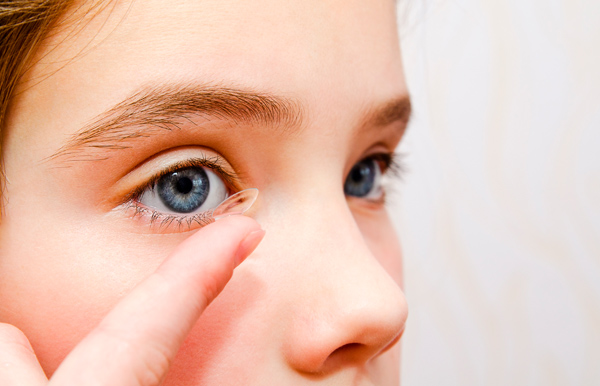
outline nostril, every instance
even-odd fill
[[[364,347],[364,345],[359,343],[350,343],[342,346],[333,351],[330,355],[330,356],[341,355],[349,351],[353,351],[360,350],[361,347]]]
[[[403,335],[405,325],[403,323],[402,327],[395,336],[385,344],[381,343],[377,344],[369,344],[353,342],[345,344],[332,351],[323,363],[320,371],[324,373],[349,364],[353,364],[364,363],[372,358],[380,355],[387,351],[397,344]]]
[[[359,343],[348,343],[334,350],[327,358],[321,367],[320,372],[327,373],[344,366],[353,365],[364,362],[366,357],[372,356],[372,350],[366,345]]]

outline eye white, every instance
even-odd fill
[[[384,191],[383,186],[383,175],[380,164],[379,162],[374,161],[375,167],[375,175],[372,188],[367,195],[361,198],[363,198],[371,200],[375,200],[380,199],[383,195]]]
[[[355,164],[346,177],[344,184],[344,191],[347,196],[371,200],[376,200],[381,198],[383,194],[382,180],[383,176],[380,163],[372,158],[367,158]]]
[[[153,186],[147,187],[138,200],[139,203],[146,207],[161,213],[185,215],[204,212],[214,208],[227,198],[228,194],[225,184],[217,174],[209,168],[205,167],[196,167],[197,169],[201,169],[205,172],[209,182],[209,189],[208,194],[204,202],[199,206],[190,212],[181,212],[175,211],[167,206],[160,197],[158,190],[158,183]],[[180,170],[189,169],[195,169],[193,168],[183,168]]]

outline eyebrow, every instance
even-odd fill
[[[179,129],[181,124],[188,122],[197,125],[191,118],[198,117],[223,119],[238,123],[262,124],[282,128],[293,133],[301,128],[305,116],[302,106],[298,101],[270,94],[226,87],[184,85],[166,85],[158,87],[145,87],[95,118],[81,130],[77,132],[55,153],[45,160],[61,160],[66,162],[104,160],[109,158],[105,151],[100,155],[96,152],[85,152],[90,149],[107,150],[132,149],[135,139],[146,138],[161,132]],[[406,96],[402,96],[367,110],[360,127],[382,127],[397,121],[408,121],[410,113],[410,99]]]
[[[90,148],[94,149],[113,150],[133,148],[133,139],[146,138],[164,131],[179,129],[181,124],[187,122],[197,125],[191,118],[198,117],[224,119],[239,123],[252,123],[283,127],[287,130],[297,129],[301,126],[304,115],[300,104],[292,100],[266,93],[261,93],[225,87],[168,85],[159,87],[146,87],[132,95],[100,115],[76,133],[55,153],[45,160],[61,159],[67,161],[101,160],[109,158],[95,154],[87,154],[83,151]]]
[[[402,95],[388,101],[388,102],[376,106],[368,110],[363,119],[362,127],[365,128],[372,127],[377,129],[386,126],[388,126],[396,122],[401,122],[404,129],[409,122],[412,112],[411,102],[408,95]]]

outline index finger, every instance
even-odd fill
[[[203,228],[183,242],[157,270],[140,284],[116,306],[88,336],[70,353],[51,379],[50,384],[65,385],[83,384],[88,385],[158,385],[164,377],[179,347],[202,312],[220,292],[231,277],[234,269],[245,257],[251,253],[262,239],[264,234],[257,222],[245,216],[232,216],[220,220]]]

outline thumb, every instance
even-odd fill
[[[202,312],[221,291],[232,276],[234,268],[252,252],[264,236],[264,232],[256,221],[244,216],[231,216],[206,226],[184,241],[157,270],[140,284],[116,306],[86,338],[70,353],[51,379],[50,384],[65,385],[81,384],[92,385],[158,385],[164,377],[181,344]]]

